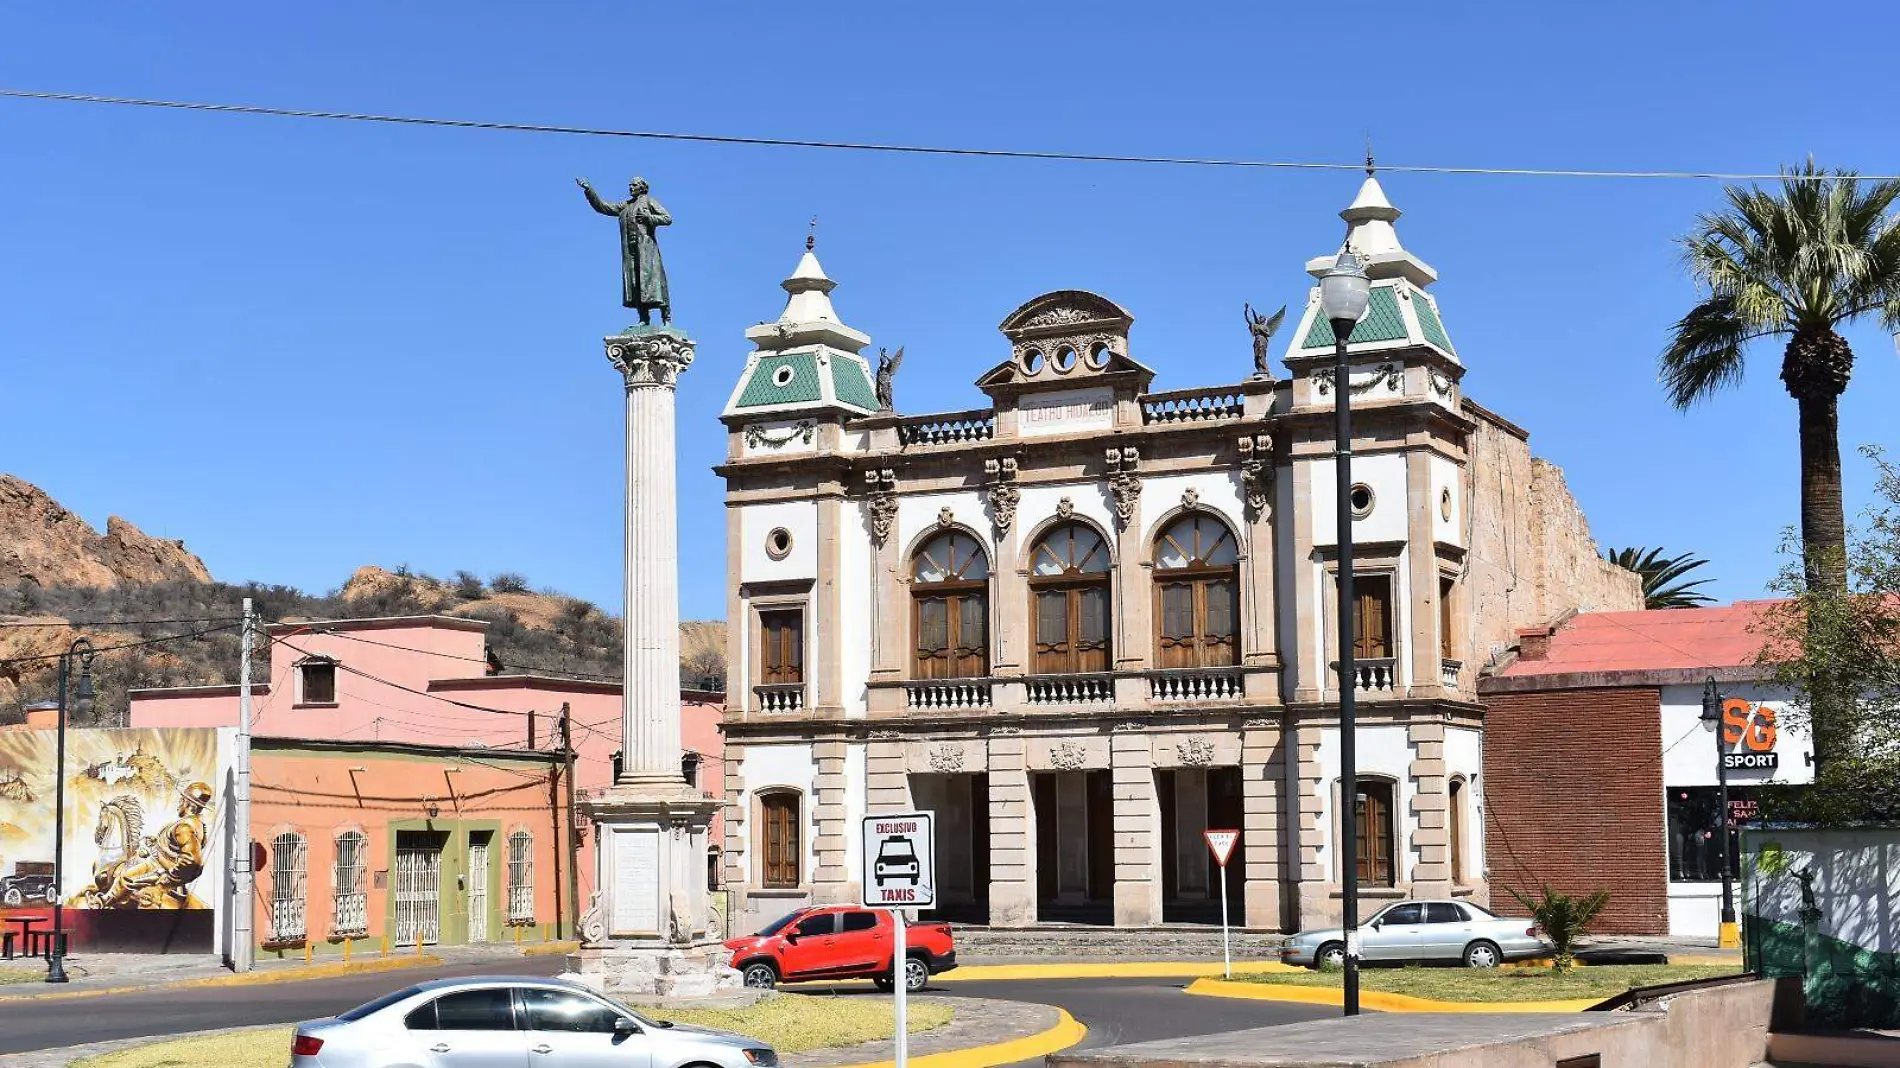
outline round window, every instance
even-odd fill
[[[1453,511],[1453,498],[1449,488],[1442,488],[1439,503],[1439,508],[1442,518],[1448,522],[1452,519]]]
[[[1038,349],[1028,349],[1021,356],[1021,366],[1025,372],[1032,375],[1039,373],[1043,368],[1045,360],[1043,355]]]
[[[1058,372],[1065,373],[1072,369],[1076,363],[1077,355],[1074,349],[1068,346],[1063,346],[1058,351],[1053,360],[1054,367]]]
[[[773,384],[781,388],[791,383],[796,375],[796,369],[790,365],[783,365],[774,370],[772,377]]]
[[[766,538],[766,551],[769,557],[775,560],[781,560],[787,557],[791,550],[793,541],[791,533],[782,527],[771,529]]]
[[[1112,351],[1106,342],[1096,342],[1089,351],[1088,361],[1091,366],[1097,369],[1105,368],[1108,364],[1112,355]]]
[[[1357,518],[1363,518],[1370,514],[1374,505],[1374,494],[1370,487],[1361,483],[1353,485],[1349,493],[1349,500],[1353,516]]]

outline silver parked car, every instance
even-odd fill
[[[688,1064],[718,1068],[777,1068],[776,1052],[763,1042],[742,1036],[651,1020],[578,984],[562,980],[524,977],[484,977],[425,982],[387,995],[332,1018],[302,1023],[294,1031],[289,1068],[679,1068]]]
[[[1550,952],[1550,945],[1540,937],[1532,920],[1501,917],[1469,901],[1413,900],[1394,903],[1379,911],[1361,925],[1361,960],[1365,962],[1461,962],[1468,967],[1491,968],[1505,961],[1542,957]],[[1282,962],[1298,966],[1343,965],[1345,953],[1344,931],[1336,928],[1295,934],[1282,949]]]

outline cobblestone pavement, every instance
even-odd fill
[[[1054,1026],[1060,1018],[1055,1007],[982,998],[921,995],[913,999],[950,1005],[956,1013],[949,1024],[910,1036],[909,1055],[914,1057],[993,1044],[1038,1034]],[[893,1060],[895,1053],[894,1040],[883,1040],[850,1047],[788,1055],[781,1059],[787,1068],[824,1068]]]

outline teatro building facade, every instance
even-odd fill
[[[1234,827],[1243,833],[1227,874],[1236,922],[1271,931],[1336,920],[1339,910],[1338,781],[1333,390],[1349,388],[1355,409],[1353,517],[1357,559],[1360,871],[1369,900],[1413,894],[1488,900],[1484,843],[1483,718],[1475,680],[1520,627],[1547,624],[1570,610],[1640,608],[1635,576],[1603,564],[1557,469],[1531,457],[1524,431],[1465,397],[1465,370],[1431,290],[1437,274],[1398,242],[1395,209],[1372,177],[1342,216],[1373,281],[1369,312],[1352,337],[1350,381],[1332,380],[1333,337],[1312,289],[1276,342],[1290,377],[1256,374],[1237,335],[1231,384],[1158,391],[1122,306],[1100,295],[1065,289],[1033,298],[1003,320],[996,354],[972,367],[987,408],[925,415],[881,410],[866,336],[838,317],[830,280],[809,248],[788,280],[784,314],[746,332],[755,347],[725,409],[729,645],[724,865],[737,928],[804,903],[856,900],[860,816],[915,807],[936,811],[940,917],[1003,926],[1066,922],[1137,926],[1217,920],[1220,885],[1201,832]],[[1306,265],[1315,276],[1332,263],[1331,251]]]

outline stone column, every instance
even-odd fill
[[[693,363],[695,342],[679,331],[661,327],[606,339],[608,358],[624,378],[626,395],[625,426],[626,488],[624,522],[625,583],[624,587],[623,748],[621,782],[646,781],[676,783],[681,779],[680,706],[678,635],[678,579],[675,396],[677,376]]]
[[[1027,926],[1036,922],[1036,830],[1026,760],[1026,747],[1022,734],[993,734],[988,743],[990,847],[989,923],[995,927]]]
[[[608,359],[622,374],[626,391],[625,642],[621,773],[608,792],[586,803],[596,831],[597,894],[578,925],[585,944],[569,966],[586,980],[610,991],[638,997],[696,997],[738,985],[714,929],[703,874],[711,821],[720,802],[687,785],[681,767],[678,661],[678,594],[675,382],[693,358],[693,340],[674,328],[641,326],[605,340]]]
[[[1247,720],[1242,729],[1242,762],[1244,821],[1242,835],[1245,848],[1245,926],[1258,930],[1291,930],[1286,913],[1287,887],[1283,884],[1284,858],[1290,846],[1297,846],[1297,828],[1285,817],[1295,806],[1286,805],[1284,798],[1287,773],[1284,737],[1278,718]]]
[[[1113,894],[1114,925],[1121,927],[1158,926],[1162,917],[1162,862],[1172,863],[1174,859],[1160,857],[1160,809],[1155,790],[1154,763],[1151,738],[1143,732],[1119,731],[1110,734],[1110,761],[1113,795],[1114,883]]]

